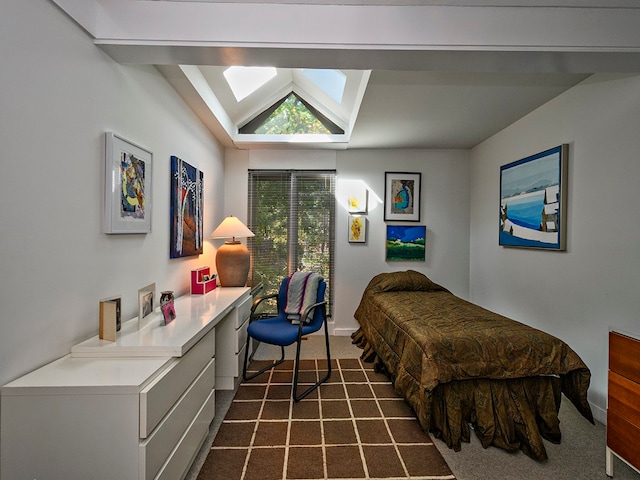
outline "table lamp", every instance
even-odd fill
[[[247,279],[250,266],[250,255],[246,246],[236,239],[256,236],[237,217],[231,216],[227,216],[222,222],[213,232],[210,237],[212,239],[232,239],[226,241],[223,245],[218,248],[216,256],[216,268],[219,280],[222,287],[230,287],[245,286]]]

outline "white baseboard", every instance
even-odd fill
[[[332,335],[337,336],[349,336],[357,330],[357,328],[334,328],[332,332]]]
[[[606,409],[604,409],[595,405],[591,402],[589,402],[592,412],[594,419],[606,425]]]

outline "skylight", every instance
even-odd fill
[[[346,83],[346,76],[343,72],[333,69],[302,69],[302,73],[310,79],[315,84],[339,104],[342,103],[342,99]]]
[[[329,134],[330,132],[309,110],[299,99],[296,95],[292,93],[275,110],[255,131],[256,134]]]
[[[224,75],[237,101],[239,102],[254,92],[278,74],[274,67],[254,67],[232,66],[224,71]]]
[[[239,129],[239,133],[244,133],[268,135],[294,135],[343,134],[344,130],[336,125],[293,92],[288,95],[264,111]]]

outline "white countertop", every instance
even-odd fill
[[[9,383],[2,387],[2,395],[31,395],[82,394],[86,395],[101,394],[138,394],[144,382],[157,372],[166,363],[174,360],[170,357],[122,358],[75,358],[67,355]]]
[[[137,318],[124,322],[115,342],[101,340],[97,335],[71,348],[71,357],[134,357],[157,356],[179,357],[185,353],[231,311],[240,299],[250,295],[250,287],[219,287],[204,295],[187,295],[176,298],[174,304],[177,317],[165,327],[162,315],[158,309],[151,315],[155,315],[146,326],[139,330]]]

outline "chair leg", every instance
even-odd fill
[[[245,349],[245,353],[243,369],[243,380],[245,381],[250,380],[256,377],[282,363],[283,363],[285,355],[285,349],[281,345],[281,358],[275,361],[271,364],[263,368],[257,372],[248,376],[247,375],[249,344],[252,338],[248,337],[247,340],[247,344]]]
[[[329,339],[327,321],[324,321],[325,338],[327,362],[327,372],[326,376],[317,382],[299,395],[297,393],[298,380],[300,356],[301,344],[301,338],[298,339],[297,346],[295,363],[293,385],[293,398],[295,402],[302,400],[316,389],[323,383],[331,377],[331,363]]]

